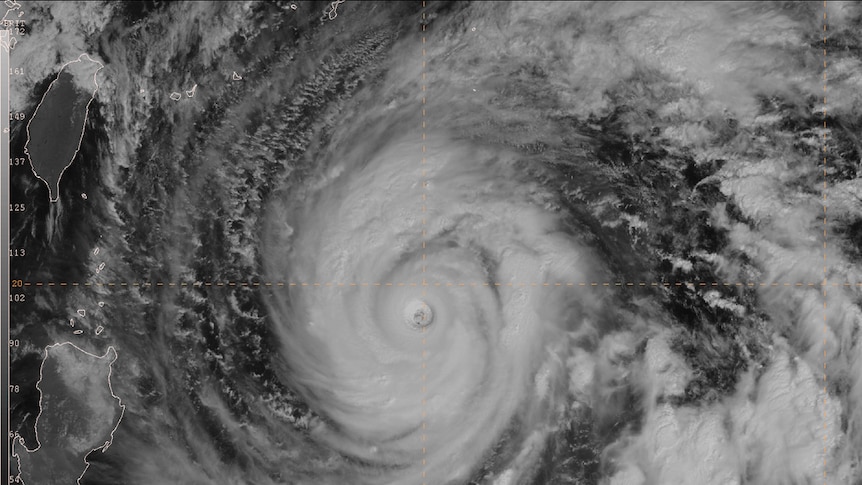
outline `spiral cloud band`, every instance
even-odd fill
[[[312,434],[357,460],[399,468],[393,476],[398,483],[414,483],[424,458],[437,484],[464,478],[519,414],[523,420],[519,434],[541,433],[548,422],[523,407],[547,407],[554,393],[565,392],[556,373],[565,357],[552,351],[553,344],[576,320],[577,308],[565,290],[529,287],[541,282],[583,280],[587,273],[586,253],[573,238],[563,232],[560,217],[543,206],[554,198],[520,173],[516,155],[452,139],[445,133],[432,133],[426,143],[425,164],[420,165],[420,143],[402,138],[372,153],[367,160],[344,158],[305,196],[310,202],[273,224],[281,232],[266,252],[265,264],[272,278],[288,274],[299,281],[332,285],[329,290],[298,288],[272,296],[272,305],[284,348],[283,354],[291,380],[299,383],[309,404],[327,418]],[[404,321],[426,305],[431,321],[425,326],[411,325]]]
[[[126,408],[109,449],[90,453],[84,483],[239,485],[418,484],[718,484],[859,483],[862,476],[862,361],[860,347],[862,276],[862,180],[860,173],[862,10],[859,3],[443,2],[45,2],[33,8],[26,38],[12,53],[30,62],[22,74],[11,76],[14,111],[29,114],[56,75],[56,61],[85,51],[104,66],[76,161],[63,176],[56,203],[29,168],[12,172],[12,184],[28,210],[16,215],[14,266],[28,300],[15,307],[11,370],[19,387],[9,413],[24,445],[35,447],[38,367],[45,345],[68,341],[94,355],[116,349],[110,384]],[[41,443],[65,430],[37,429]],[[78,457],[65,471],[80,474]],[[13,149],[27,141],[12,132]]]

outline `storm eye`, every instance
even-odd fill
[[[406,304],[404,313],[405,323],[412,328],[420,328],[425,327],[431,324],[433,320],[433,313],[431,307],[427,305],[424,301],[418,300],[412,300]]]

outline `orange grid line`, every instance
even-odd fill
[[[862,287],[862,282],[829,282],[825,280],[818,282],[739,282],[675,281],[671,282],[645,281],[589,281],[517,282],[492,282],[476,281],[468,282],[430,281],[424,279],[420,281],[400,282],[307,282],[213,281],[193,281],[167,282],[159,281],[90,282],[22,281],[21,286],[26,287],[57,288],[99,287],[140,288],[158,287],[177,288],[202,287],[233,287],[256,288],[289,287],[307,288],[374,287],[511,287],[691,287],[805,287]]]
[[[421,199],[421,255],[422,261],[421,272],[423,277],[421,294],[423,299],[423,306],[426,306],[424,299],[427,293],[425,276],[426,270],[427,205],[426,207],[428,185],[427,181],[426,158],[426,95],[427,87],[425,82],[427,65],[426,56],[426,27],[425,23],[426,17],[426,2],[423,0],[421,16],[421,46],[422,50],[421,61],[421,103],[420,107],[421,117],[421,134],[420,175],[421,187],[420,191]],[[427,390],[426,386],[427,378],[426,370],[427,366],[426,333],[427,327],[423,325],[420,332],[421,336],[421,404],[420,408],[421,420],[421,471],[422,485],[426,485],[427,470],[426,397]]]
[[[822,287],[823,309],[822,315],[823,321],[823,394],[823,402],[824,406],[823,413],[823,480],[826,485],[828,475],[827,466],[828,447],[827,443],[829,434],[826,409],[828,390],[827,361],[827,337],[828,333],[827,306],[828,273],[827,254],[827,191],[828,187],[827,172],[827,122],[826,118],[827,106],[827,33],[827,23],[826,0],[823,1],[823,74],[823,110],[822,114],[823,124],[822,149],[823,155],[822,162],[823,184],[822,192],[823,222],[823,282]]]

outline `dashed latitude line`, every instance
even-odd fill
[[[19,284],[23,287],[57,287],[64,288],[87,287],[130,287],[141,288],[166,287],[171,288],[226,287],[275,288],[288,287],[314,288],[355,287],[532,287],[696,287],[700,288],[733,287],[824,287],[862,287],[862,282],[773,282],[711,281],[588,281],[520,282],[498,282],[476,281],[469,282],[429,281],[423,279],[422,281],[399,282],[272,282],[246,281],[201,281],[159,282],[139,281],[107,282],[84,282],[24,281]]]

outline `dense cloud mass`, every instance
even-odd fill
[[[479,483],[725,484],[854,483],[862,480],[862,359],[858,329],[862,321],[862,183],[859,178],[862,122],[862,9],[854,3],[777,3],[381,2],[331,2],[27,2],[28,33],[11,54],[27,71],[13,78],[12,109],[31,113],[61,65],[85,52],[104,65],[79,154],[60,182],[60,201],[48,202],[48,190],[27,167],[12,171],[13,196],[36,207],[13,219],[13,246],[28,248],[28,258],[13,260],[13,272],[34,283],[27,303],[17,306],[11,334],[25,343],[12,356],[12,370],[25,390],[12,401],[12,428],[33,444],[40,364],[46,344],[69,341],[97,356],[114,347],[113,390],[126,407],[109,450],[91,454],[82,484]],[[27,142],[23,130],[12,129],[13,152]],[[93,309],[72,328],[67,323],[79,308]],[[82,282],[62,289],[34,282]]]

